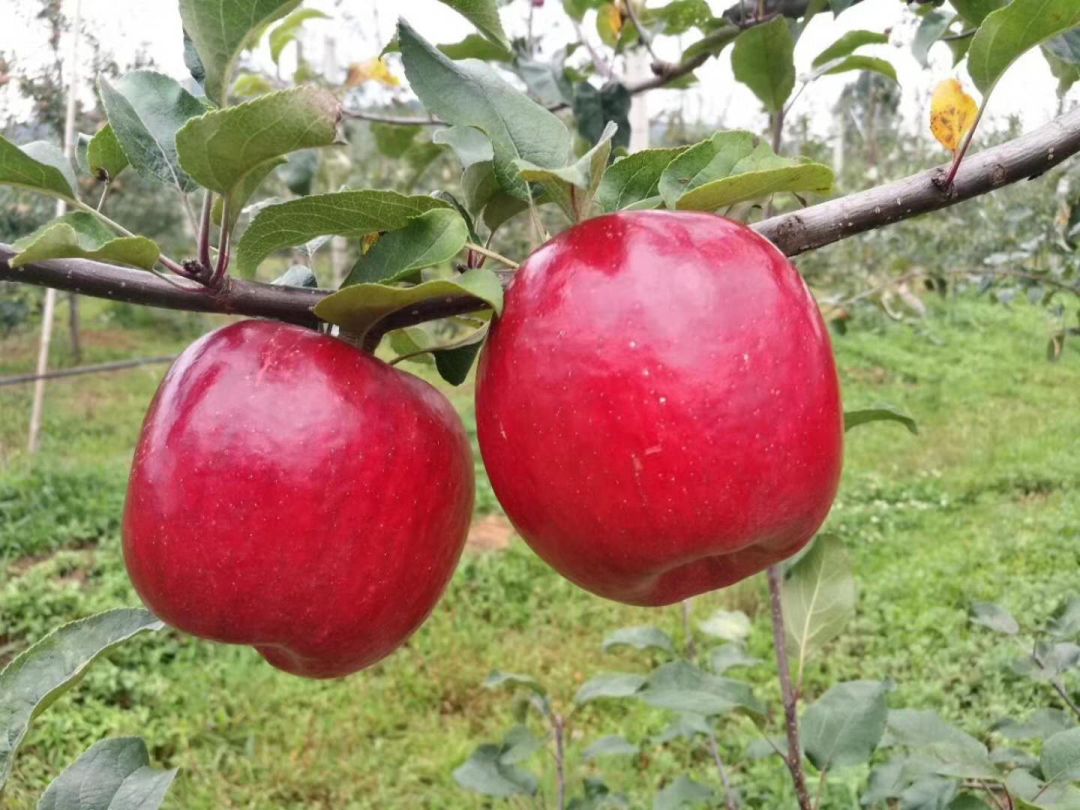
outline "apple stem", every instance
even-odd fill
[[[565,718],[560,714],[556,713],[551,715],[556,749],[555,756],[558,798],[558,810],[564,810],[566,793],[565,764]]]
[[[792,778],[800,810],[815,810],[807,786],[805,772],[803,766],[797,709],[799,698],[792,681],[786,645],[786,635],[781,597],[782,573],[779,566],[768,567],[767,574],[770,597],[774,644],[785,715],[788,750],[784,759]]]

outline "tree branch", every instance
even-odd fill
[[[1080,107],[1019,138],[966,158],[958,173],[951,193],[934,186],[934,179],[945,175],[942,166],[895,182],[764,220],[753,227],[790,257],[880,227],[952,205],[1046,171],[1080,151]],[[0,244],[0,280],[27,283],[114,300],[172,309],[267,317],[308,325],[318,323],[311,309],[332,291],[289,287],[232,279],[218,291],[179,280],[168,280],[143,271],[78,259],[41,262],[14,269],[6,262],[16,253],[10,246]],[[477,298],[461,296],[407,309],[389,316],[380,325],[381,331],[479,310],[487,306]]]
[[[887,184],[765,220],[752,227],[771,240],[788,256],[797,255],[857,234],[953,205],[1024,179],[1033,179],[1080,151],[1080,106],[1030,133],[966,158],[955,178],[953,188],[947,192],[938,188],[933,180],[944,178],[947,167],[939,167]]]

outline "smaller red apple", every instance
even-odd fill
[[[299,327],[266,321],[244,321],[213,332],[194,343],[177,359],[163,381],[147,415],[133,463],[123,524],[125,562],[136,589],[151,611],[177,629],[218,642],[253,645],[273,666],[314,679],[344,676],[375,663],[401,645],[427,618],[451,577],[463,547],[472,512],[474,489],[471,449],[458,415],[440,393],[420,379],[396,370],[341,341]]]

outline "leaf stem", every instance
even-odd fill
[[[786,646],[786,636],[781,598],[782,574],[780,567],[775,565],[768,568],[767,574],[770,597],[774,645],[785,714],[788,751],[784,758],[793,782],[800,810],[815,810],[807,788],[805,772],[803,767],[801,746],[799,737],[798,708],[798,696],[792,682]]]
[[[209,269],[211,261],[211,250],[210,239],[212,204],[212,193],[207,189],[204,194],[199,223],[198,236],[198,260],[203,267]]]
[[[508,267],[512,268],[516,270],[521,266],[518,263],[490,249],[471,242],[467,242],[465,248],[497,261]]]
[[[953,183],[961,163],[967,152],[985,110],[989,95],[987,95],[980,106],[975,119],[955,157],[949,172],[944,182],[944,187],[946,191],[951,191]]]

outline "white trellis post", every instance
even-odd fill
[[[54,323],[57,291],[50,288],[46,290],[36,372],[39,377],[34,386],[27,445],[29,454],[35,454],[39,445],[44,402],[45,380],[40,378],[47,371],[49,351]],[[74,0],[74,9],[70,57],[67,64],[67,101],[63,147],[65,155],[69,161],[74,154],[76,99],[78,76],[78,48],[81,24],[81,0]],[[56,206],[56,216],[62,216],[66,211],[66,202],[59,200]]]

